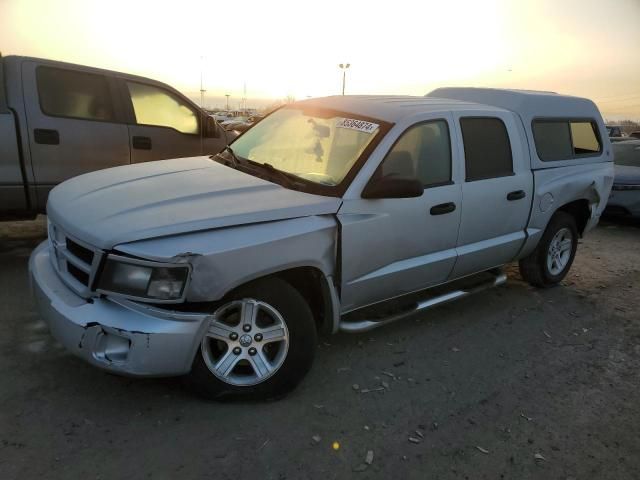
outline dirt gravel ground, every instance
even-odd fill
[[[180,379],[138,380],[107,375],[66,353],[51,339],[30,298],[26,263],[31,250],[45,235],[44,221],[0,224],[0,479],[105,479],[109,478],[198,479],[307,479],[390,478],[425,479],[640,479],[640,318],[640,226],[632,224],[604,223],[582,241],[572,271],[560,287],[537,291],[523,282],[514,267],[510,267],[508,284],[367,334],[323,338],[313,370],[295,392],[281,401],[268,403],[210,403],[184,390]],[[369,450],[373,455],[370,465],[365,462]]]

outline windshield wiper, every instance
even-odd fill
[[[268,163],[260,163],[249,160],[248,161],[237,156],[231,147],[228,144],[222,151],[217,154],[210,157],[210,158],[219,157],[224,161],[224,164],[230,166],[235,169],[239,169],[244,171],[253,170],[257,167],[260,171],[268,173],[270,177],[278,177],[285,187],[294,188],[300,185],[296,176],[287,172],[278,169]],[[231,158],[231,163],[228,159],[228,157],[221,155],[225,152],[227,152]]]
[[[297,187],[300,183],[295,180],[295,175],[286,172],[278,169],[266,162],[264,163],[255,163],[255,165],[261,167],[265,170],[269,172],[272,176],[276,176],[288,187]]]
[[[231,166],[236,169],[240,166],[239,165],[243,163],[235,153],[230,145],[226,145],[223,149],[222,151],[215,155],[210,157],[210,158],[217,157],[221,157],[225,160],[225,164],[227,164],[227,160],[222,157],[222,153],[227,152],[228,152],[232,160],[232,162]]]

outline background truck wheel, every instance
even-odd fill
[[[296,289],[282,279],[272,277],[247,284],[231,294],[216,311],[203,338],[188,378],[189,383],[200,393],[211,399],[219,399],[235,397],[258,399],[270,399],[280,397],[292,390],[309,370],[313,362],[317,343],[317,333],[312,313],[306,301]]]
[[[559,211],[553,215],[536,249],[529,256],[519,261],[519,269],[523,278],[532,285],[544,288],[552,286],[558,283],[566,276],[573,262],[577,248],[578,234],[575,219],[565,212]]]

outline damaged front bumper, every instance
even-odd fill
[[[48,244],[45,240],[31,255],[29,266],[33,293],[40,313],[48,325],[53,336],[71,352],[96,366],[117,374],[136,376],[170,376],[189,373],[196,352],[209,321],[207,314],[170,311],[126,300],[103,297],[88,301],[72,292],[60,279],[52,266]]]

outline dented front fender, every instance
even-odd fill
[[[215,301],[220,299],[231,290],[252,280],[271,274],[298,267],[314,267],[328,277],[334,274],[336,262],[337,223],[333,215],[320,215],[238,226],[142,241],[117,246],[116,251],[151,260],[177,263],[188,262],[192,267],[192,274],[186,301],[191,302]]]

